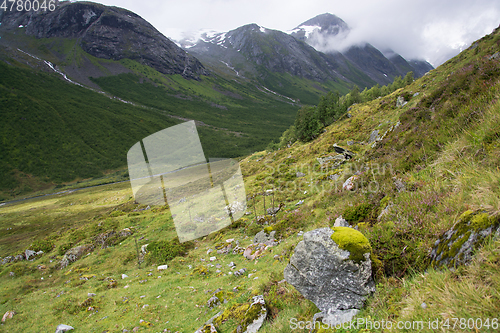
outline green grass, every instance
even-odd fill
[[[83,331],[118,332],[136,327],[145,332],[172,331],[192,332],[218,312],[248,302],[252,295],[263,294],[270,313],[260,332],[290,332],[290,318],[307,321],[319,310],[283,280],[283,271],[300,238],[297,232],[332,226],[338,215],[349,213],[371,246],[377,292],[370,297],[358,318],[369,318],[373,321],[429,321],[459,318],[490,318],[490,327],[478,331],[493,332],[492,320],[499,314],[500,294],[500,241],[491,239],[476,251],[472,264],[453,270],[434,270],[429,265],[429,252],[440,235],[451,228],[463,212],[474,209],[497,215],[500,210],[500,176],[499,151],[500,92],[499,61],[487,59],[498,49],[500,35],[498,31],[419,80],[383,98],[352,106],[351,117],[336,121],[314,141],[274,151],[261,151],[240,161],[247,194],[249,215],[223,230],[197,240],[183,254],[174,243],[168,258],[169,269],[160,273],[156,269],[164,253],[161,249],[177,235],[168,207],[146,207],[134,203],[128,183],[117,184],[0,206],[0,256],[15,255],[32,245],[54,243],[53,250],[34,261],[0,265],[0,314],[12,309],[18,313],[1,327],[12,331],[33,332],[54,328],[63,322]],[[253,242],[252,236],[264,228],[276,230],[281,242],[255,261],[249,261],[240,254],[216,254],[216,246],[233,237],[243,248]],[[131,227],[135,234],[106,249],[99,248],[61,271],[57,266],[66,248],[93,243],[98,235]],[[347,148],[347,141],[355,141],[348,149],[356,154],[352,160],[336,166],[332,160],[321,166],[316,158],[334,155],[333,143]],[[136,238],[139,246],[152,242],[158,252],[154,264],[137,264]],[[268,227],[254,222],[274,200],[274,206],[284,204],[276,218]],[[217,288],[222,288],[229,301],[210,310],[206,304]],[[254,275],[239,277],[228,274],[230,261]],[[357,172],[357,191],[342,191],[342,183]],[[385,137],[374,145],[364,144],[375,128]],[[238,325],[234,319],[217,327],[222,332],[231,332]],[[413,96],[404,107],[396,107],[397,96]],[[378,213],[390,203],[394,208],[378,220]],[[448,331],[471,331],[452,323]],[[398,191],[394,179],[405,183],[406,191]],[[274,189],[274,196],[262,196],[262,191]],[[220,275],[212,265],[221,264]],[[90,301],[88,292],[97,293]],[[297,172],[305,173],[305,177],[296,177]],[[424,326],[423,332],[436,331]],[[122,281],[121,273],[130,276]],[[173,252],[181,255],[171,259]]]

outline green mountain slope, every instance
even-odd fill
[[[152,82],[141,82],[145,79],[130,73],[119,76],[97,79],[104,86],[110,85],[110,92],[146,106],[141,107],[114,100],[102,94],[65,82],[59,75],[38,71],[4,56],[4,62],[0,61],[1,116],[2,158],[0,163],[3,175],[0,186],[3,200],[66,182],[101,176],[109,171],[125,168],[127,150],[139,140],[155,132],[178,123],[185,119],[196,119],[207,123],[197,127],[207,157],[235,157],[244,155],[263,148],[292,122],[297,107],[284,102],[277,102],[273,94],[260,92],[253,87],[251,92],[260,95],[261,99],[242,95],[226,96],[232,92],[226,90],[216,82],[200,83],[196,81],[189,82],[180,77],[172,77],[170,81],[177,89],[172,93]],[[212,94],[212,102],[193,98],[202,93]],[[230,109],[215,103],[223,100],[233,102]],[[36,65],[50,71],[47,66],[36,61]],[[220,92],[210,88],[216,84]],[[258,123],[262,126],[251,126]]]
[[[500,240],[490,236],[476,249],[469,265],[441,270],[431,265],[431,253],[436,241],[458,221],[477,213],[468,230],[456,234],[456,240],[484,226],[498,227],[500,206],[500,47],[500,28],[426,76],[387,96],[352,106],[350,116],[331,124],[316,140],[275,151],[261,151],[240,161],[249,200],[246,216],[225,229],[184,245],[178,244],[172,217],[167,207],[147,207],[134,203],[129,184],[117,184],[0,207],[0,256],[17,255],[29,247],[46,252],[34,261],[10,262],[0,266],[0,313],[16,311],[1,328],[12,331],[41,331],[65,323],[83,331],[178,331],[193,332],[218,313],[224,313],[215,323],[219,332],[233,332],[244,319],[239,315],[248,309],[252,296],[263,294],[269,313],[259,333],[290,332],[292,318],[307,322],[320,310],[283,279],[283,272],[296,245],[302,239],[298,232],[331,226],[340,214],[368,238],[372,249],[372,267],[377,289],[357,317],[380,323],[390,323],[395,332],[435,332],[434,321],[445,331],[496,331],[500,306]],[[216,253],[237,240],[243,249],[253,243],[253,236],[262,229],[275,232],[280,244],[264,251],[258,259],[250,261],[237,253]],[[68,249],[84,245],[88,249],[79,260],[61,269],[60,262]],[[337,164],[334,144],[349,149],[355,157]],[[259,224],[257,220],[272,204],[281,206],[277,216]],[[380,332],[388,330],[361,325],[347,331],[353,332]],[[354,190],[343,189],[343,182],[355,175]],[[137,262],[141,246],[149,244],[141,264]],[[400,322],[416,323],[418,328],[397,328]],[[247,271],[236,277],[230,263]],[[208,303],[214,294],[226,301]],[[316,332],[335,331],[315,328],[301,330]],[[168,264],[168,270],[158,271],[157,265]]]

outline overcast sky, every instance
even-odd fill
[[[437,66],[467,47],[474,41],[487,34],[500,25],[500,0],[361,0],[181,0],[102,0],[96,2],[126,8],[138,14],[155,26],[163,34],[174,39],[179,38],[182,32],[210,29],[221,31],[228,31],[249,23],[256,23],[267,28],[285,31],[293,29],[301,23],[317,15],[328,12],[340,16],[352,29],[349,39],[355,42],[367,41],[380,49],[391,49],[408,59],[424,59]]]

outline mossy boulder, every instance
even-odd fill
[[[302,241],[298,243],[288,265],[284,271],[284,279],[291,284],[306,298],[311,301],[322,311],[314,316],[323,319],[334,325],[350,320],[363,306],[367,296],[376,290],[372,276],[371,247],[367,239],[360,232],[348,227],[336,227],[332,228],[321,228],[304,233]]]
[[[222,326],[227,320],[231,319],[235,320],[239,323],[237,328],[232,333],[254,333],[259,330],[267,316],[267,309],[263,295],[253,296],[252,302],[237,304],[227,309],[214,319],[213,322],[218,327]]]
[[[467,264],[472,258],[473,252],[484,243],[484,241],[498,230],[500,230],[500,217],[489,215],[488,212],[467,210],[460,216],[454,226],[449,230],[442,234],[435,243],[431,253],[431,265],[434,267],[448,266],[446,267],[455,267],[459,265]]]

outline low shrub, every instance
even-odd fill
[[[169,241],[162,240],[150,242],[147,248],[149,254],[146,256],[148,263],[164,263],[173,259],[176,257],[184,255],[187,250],[192,246],[192,242],[180,243],[177,237]]]
[[[43,253],[48,253],[52,251],[54,247],[54,242],[48,239],[43,239],[45,240],[36,240],[31,244],[30,249],[36,252],[41,251],[45,252]]]
[[[349,222],[353,223],[357,223],[363,221],[373,216],[374,210],[374,206],[370,203],[362,203],[352,206],[347,206],[343,212],[342,217]]]

